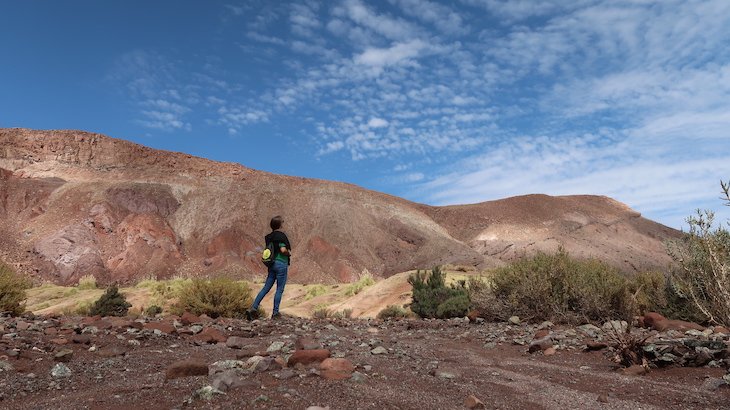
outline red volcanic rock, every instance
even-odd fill
[[[665,322],[667,319],[659,313],[654,312],[650,312],[645,314],[643,320],[643,325],[649,328],[653,328],[657,331],[656,327],[660,326],[659,323]]]
[[[318,349],[314,350],[296,350],[288,360],[288,366],[294,366],[299,363],[306,365],[317,362],[321,362],[330,357],[330,351],[326,349]]]
[[[183,325],[188,326],[195,323],[199,323],[200,322],[200,318],[192,313],[185,311],[180,318],[180,321]]]
[[[176,328],[172,324],[165,322],[148,322],[143,325],[143,329],[154,330],[158,330],[166,334],[173,334],[177,332]]]
[[[165,378],[167,380],[184,377],[195,376],[208,376],[208,365],[201,361],[191,359],[177,362],[172,364],[166,369]]]
[[[242,276],[259,277],[266,273],[258,258],[268,219],[275,214],[284,214],[294,251],[289,277],[292,282],[331,282],[355,280],[364,269],[382,278],[418,267],[451,264],[485,267],[496,266],[539,251],[553,252],[560,245],[576,257],[600,259],[629,272],[663,268],[672,262],[664,250],[663,241],[680,236],[679,232],[643,218],[621,203],[605,197],[530,195],[470,205],[438,207],[423,205],[346,184],[270,174],[231,163],[215,162],[181,153],[162,151],[83,131],[40,131],[24,129],[0,129],[0,243],[5,261],[20,266],[20,271],[61,284],[73,284],[84,275],[94,275],[99,283],[132,283],[153,274],[157,277],[212,275],[222,271],[239,272]]]
[[[227,337],[223,333],[218,330],[214,328],[209,327],[206,328],[198,334],[193,337],[193,340],[197,341],[201,343],[226,343]]]
[[[353,364],[349,360],[342,358],[327,358],[320,364],[319,368],[320,368],[322,377],[331,380],[343,380],[350,377],[355,368]]]

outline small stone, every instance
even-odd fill
[[[232,336],[227,339],[226,344],[227,347],[237,349],[241,349],[247,346],[246,342],[247,343],[245,338],[238,336]]]
[[[52,377],[57,378],[63,378],[70,377],[71,375],[71,371],[67,366],[62,363],[58,363],[52,368],[50,373]]]
[[[434,371],[434,376],[444,379],[455,379],[457,376],[453,373],[446,371],[445,371],[438,370]]]
[[[608,347],[607,343],[594,341],[590,341],[586,343],[586,351],[595,351],[605,349]]]
[[[553,322],[549,321],[544,321],[538,326],[537,330],[549,329],[555,326]]]
[[[367,381],[367,375],[364,374],[356,371],[352,375],[350,379],[352,381],[356,383],[363,383]]]
[[[199,323],[200,322],[200,318],[192,313],[185,311],[180,318],[180,323],[185,326],[188,326],[195,323]]]
[[[63,349],[59,351],[54,355],[54,360],[61,362],[67,362],[72,358],[73,354],[73,350],[67,349]]]
[[[209,371],[207,364],[199,360],[190,359],[188,360],[179,361],[169,366],[166,370],[166,380],[184,377],[195,376],[203,376],[208,375]]]
[[[284,342],[276,341],[272,343],[271,344],[267,349],[267,352],[272,353],[281,351],[285,344]]]
[[[613,320],[603,323],[602,330],[606,332],[622,333],[626,333],[628,329],[628,324],[626,321]]]
[[[120,356],[124,356],[127,354],[127,350],[124,349],[120,347],[114,346],[110,346],[112,347],[108,347],[100,349],[97,354],[101,357],[108,358]]]
[[[544,351],[543,352],[549,348],[553,347],[553,340],[549,335],[541,339],[535,340],[529,345],[528,352],[532,353],[540,351]]]
[[[14,369],[12,365],[8,362],[4,360],[0,360],[0,372],[7,371],[11,371]]]
[[[471,396],[468,396],[463,405],[469,409],[484,409],[486,408],[483,402],[473,395],[469,395]]]
[[[190,332],[195,335],[199,333],[203,330],[203,326],[201,325],[193,325],[189,327]]]
[[[289,369],[285,369],[280,372],[274,374],[274,377],[281,380],[287,380],[292,378],[296,376],[295,372]]]
[[[226,342],[227,338],[222,332],[212,327],[208,327],[193,337],[193,340],[202,343],[212,344],[222,342]]]
[[[590,337],[595,337],[602,332],[601,329],[594,325],[590,324],[585,324],[577,327],[578,330],[586,335]]]
[[[270,398],[268,396],[264,395],[260,395],[252,402],[257,403],[269,402],[270,400]]]
[[[82,344],[89,345],[91,341],[91,337],[88,335],[81,334],[79,335],[73,335],[72,338],[72,342],[76,344]]]
[[[198,398],[203,400],[210,401],[216,395],[222,395],[226,393],[220,391],[209,385],[202,388],[198,390],[193,395]]]
[[[379,346],[371,350],[371,354],[376,355],[386,354],[388,353],[387,349],[381,346]]]
[[[542,353],[546,356],[550,356],[555,355],[557,351],[554,346],[552,346],[548,348]]]
[[[317,340],[307,337],[299,337],[295,343],[295,350],[313,350],[322,349],[322,345]]]
[[[512,316],[508,319],[509,323],[510,323],[514,325],[519,325],[521,322],[519,317],[517,316]]]
[[[609,402],[608,397],[606,394],[602,394],[598,396],[597,401],[603,403],[607,403]]]

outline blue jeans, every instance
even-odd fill
[[[256,297],[251,309],[253,310],[257,310],[262,300],[270,290],[276,281],[277,286],[274,298],[273,310],[272,315],[275,315],[279,313],[279,307],[286,283],[287,279],[288,265],[280,260],[275,260],[272,266],[268,270],[268,275],[265,284]]]

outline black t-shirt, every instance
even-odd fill
[[[280,249],[282,242],[288,250],[291,250],[291,245],[286,234],[280,231],[276,230],[265,236],[265,245],[271,242],[275,242],[275,258],[280,260],[285,261],[290,265],[290,256],[280,254]]]

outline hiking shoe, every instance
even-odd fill
[[[274,320],[278,320],[282,318],[281,314],[280,313],[276,313],[272,315],[271,319]]]
[[[251,309],[247,309],[245,312],[245,316],[248,321],[251,321],[255,319],[257,315],[256,316],[256,311],[255,311]]]

